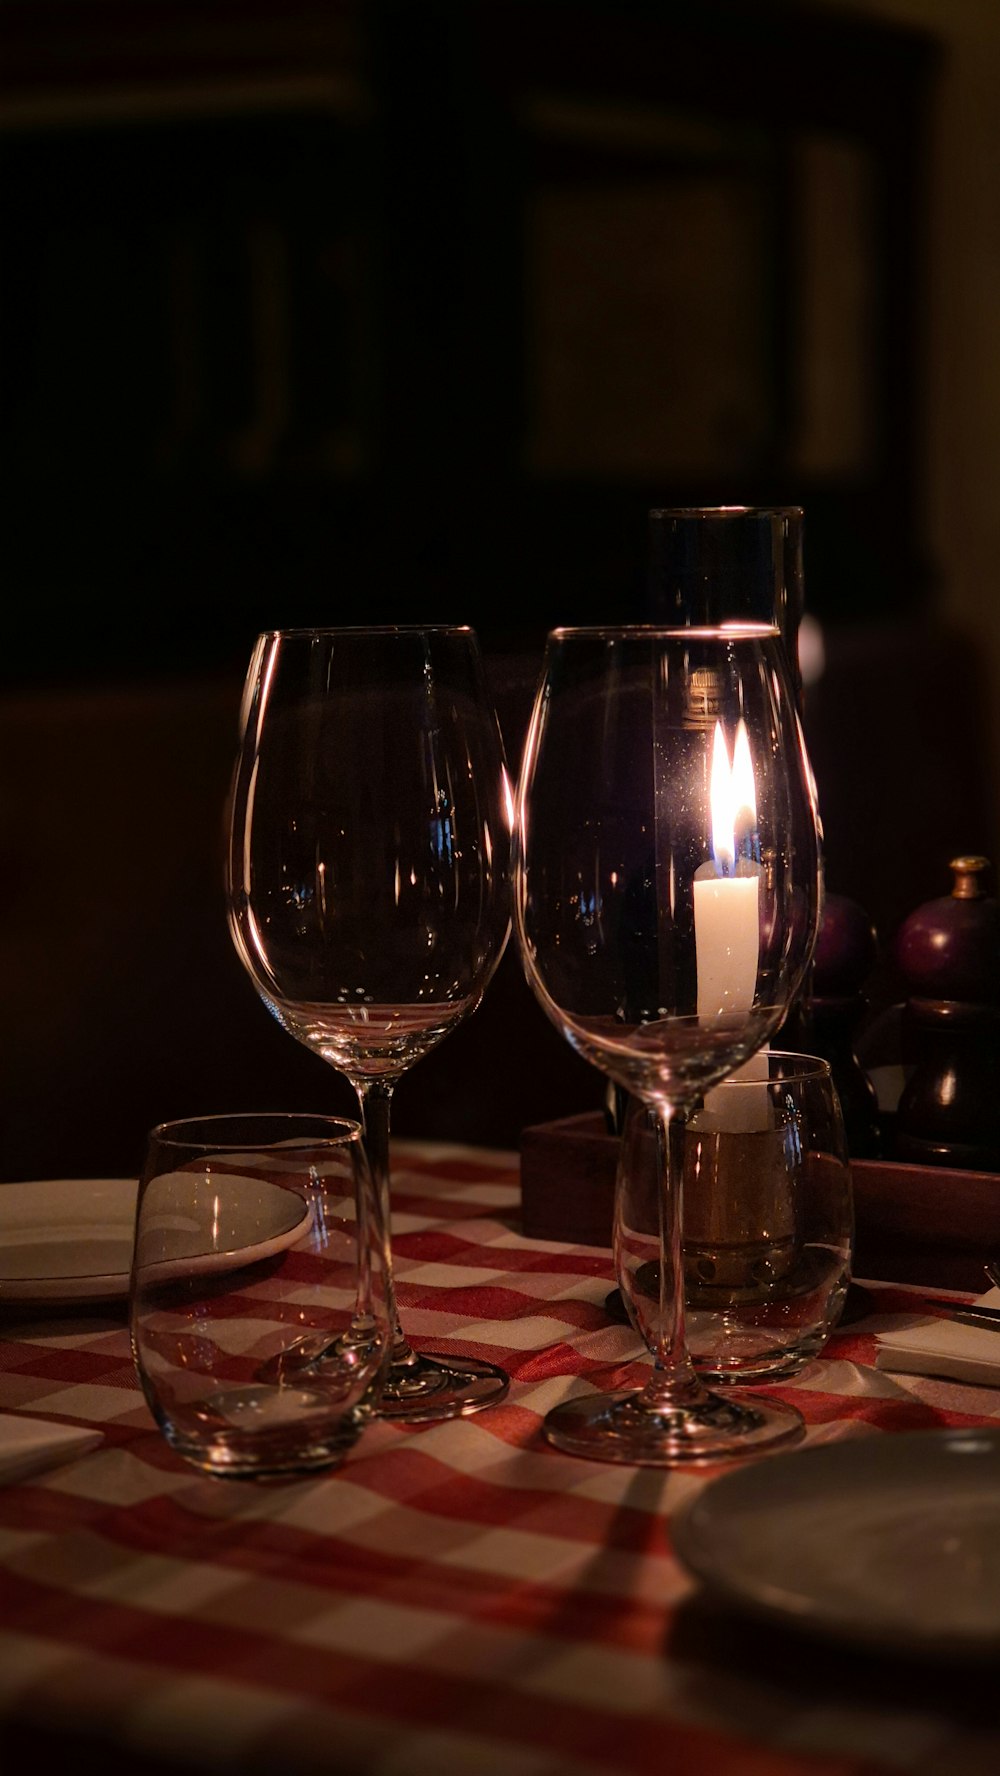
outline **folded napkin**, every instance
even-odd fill
[[[0,1483],[10,1483],[22,1480],[39,1471],[77,1457],[96,1447],[104,1439],[101,1432],[53,1423],[39,1419],[16,1414],[0,1413]]]
[[[987,1385],[1000,1386],[1000,1321],[995,1329],[937,1316],[920,1319],[901,1329],[877,1335],[876,1367],[885,1370],[948,1378]],[[977,1304],[1000,1308],[1000,1289],[994,1288],[976,1298]]]

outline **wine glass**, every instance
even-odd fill
[[[778,1401],[711,1391],[695,1372],[685,1336],[681,1196],[685,1118],[778,1029],[808,966],[817,935],[821,894],[821,839],[815,791],[779,633],[773,625],[742,622],[711,627],[559,629],[548,637],[518,784],[512,867],[514,919],[527,979],[548,1016],[576,1050],[655,1113],[661,1133],[661,1188],[634,1199],[618,1181],[613,1238],[617,1283],[654,1360],[647,1386],[629,1393],[577,1396],[549,1412],[543,1428],[550,1443],[577,1456],[663,1467],[748,1454],[802,1434],[801,1415]],[[652,1296],[636,1286],[655,1260],[659,1285]]]
[[[509,845],[512,802],[500,732],[475,631],[466,626],[397,626],[274,631],[260,635],[249,666],[241,714],[241,739],[231,796],[228,903],[230,929],[238,954],[263,1001],[289,1033],[345,1076],[357,1094],[371,1169],[386,1205],[389,1191],[390,1104],[398,1078],[478,1008],[509,935]],[[502,1398],[510,1383],[505,1371],[480,1359],[416,1353],[403,1333],[396,1313],[392,1359],[382,1395],[382,1415],[412,1421],[467,1414]]]

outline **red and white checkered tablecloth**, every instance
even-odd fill
[[[30,1771],[59,1756],[70,1772],[238,1772],[246,1776],[687,1776],[995,1775],[1000,1766],[1000,1706],[987,1673],[940,1670],[845,1649],[744,1621],[702,1595],[671,1554],[670,1511],[711,1475],[594,1464],[559,1454],[539,1434],[543,1414],[573,1389],[634,1383],[646,1368],[632,1331],[606,1321],[611,1258],[602,1250],[526,1240],[519,1233],[518,1156],[481,1149],[398,1143],[394,1171],[394,1237],[401,1318],[415,1343],[489,1356],[513,1373],[507,1401],[468,1419],[410,1428],[375,1422],[338,1471],[271,1485],[205,1480],[173,1454],[154,1427],[134,1378],[123,1307],[0,1322],[0,1408],[100,1428],[105,1440],[95,1452],[0,1491],[0,1770]],[[872,1317],[848,1324],[782,1393],[803,1410],[811,1442],[1000,1419],[1000,1391],[875,1371],[874,1334],[915,1301],[904,1288],[869,1286]]]

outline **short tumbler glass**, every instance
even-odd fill
[[[165,1122],[150,1131],[138,1195],[130,1293],[130,1328],[133,1357],[147,1403],[169,1445],[209,1475],[261,1478],[299,1473],[335,1464],[347,1453],[377,1409],[391,1348],[392,1296],[385,1213],[373,1187],[358,1121],[320,1115],[258,1113]]]
[[[682,1216],[688,1348],[699,1373],[712,1381],[745,1384],[792,1375],[820,1350],[840,1318],[850,1280],[854,1232],[852,1179],[841,1107],[828,1062],[817,1056],[765,1051],[710,1091],[685,1126]],[[655,1122],[637,1099],[629,1102],[618,1161],[630,1220],[629,1246],[639,1291],[656,1293],[659,1269],[652,1255],[660,1173]],[[640,1229],[650,1228],[649,1252],[644,1252]]]

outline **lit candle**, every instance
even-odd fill
[[[712,858],[697,869],[693,885],[696,946],[698,1017],[707,1021],[751,1009],[756,992],[760,944],[759,902],[761,867],[756,855],[756,793],[746,724],[739,721],[731,761],[721,722],[716,723],[711,761],[710,802],[712,828]],[[760,1081],[761,1091],[727,1091],[724,1084],[706,1094],[705,1108],[717,1126],[742,1130],[764,1128],[769,1120],[767,1093],[762,1084],[768,1079],[767,1049],[755,1054],[731,1076],[735,1082]]]

